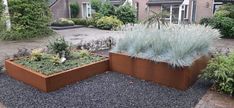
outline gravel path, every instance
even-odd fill
[[[92,108],[173,108],[190,108],[195,106],[203,95],[205,94],[210,85],[210,83],[200,80],[190,89],[185,92],[178,91],[174,89],[171,89],[154,84],[149,82],[141,81],[131,77],[113,72],[102,74],[72,85],[70,85],[57,91],[50,93],[43,93],[29,86],[17,81],[10,78],[4,74],[0,74],[0,100],[5,106],[10,108],[19,107],[29,108],[34,107],[41,107],[43,108],[48,107],[52,108],[69,107]]]

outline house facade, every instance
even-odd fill
[[[167,20],[171,23],[177,23],[175,24],[184,23],[190,23],[194,22],[197,23],[203,18],[207,18],[212,17],[215,11],[216,10],[222,5],[226,3],[234,3],[234,0],[133,0],[138,4],[142,4],[138,8],[139,19],[143,20],[144,19],[151,14],[151,11],[158,12],[162,11],[166,11],[171,15],[166,18],[166,20]]]
[[[190,23],[194,22],[198,23],[202,18],[212,17],[215,11],[216,10],[222,5],[226,3],[234,3],[234,0],[132,0],[132,4],[135,8],[137,12],[136,15],[139,20],[143,20],[153,13],[150,11],[158,12],[162,11],[166,11],[171,15],[166,18],[167,22],[168,21],[171,23],[177,23],[175,24],[184,23]],[[92,12],[90,0],[49,0],[50,4],[50,8],[52,12],[53,18],[53,19],[64,18],[69,18],[70,14],[69,1],[75,1],[79,4],[80,10],[78,17],[85,18],[91,18],[92,14]],[[116,6],[122,5],[126,0],[108,0],[112,4]],[[107,0],[101,0],[102,2],[106,2]]]

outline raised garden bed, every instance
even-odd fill
[[[90,64],[88,64],[75,68],[70,69],[60,72],[55,73],[50,75],[45,75],[34,70],[26,67],[22,65],[15,63],[14,60],[7,60],[5,61],[5,65],[7,72],[7,74],[17,80],[19,80],[36,88],[44,92],[50,92],[56,90],[69,84],[75,83],[75,82],[83,80],[93,76],[99,74],[103,73],[109,70],[109,62],[108,58],[105,58],[100,61],[94,62]]]
[[[140,58],[134,58],[129,56],[125,54],[119,53],[110,52],[110,70],[115,72],[119,72],[125,74],[144,80],[150,81],[163,85],[181,90],[186,90],[192,85],[193,85],[201,71],[201,70],[205,68],[208,62],[209,58],[210,57],[204,56],[203,56],[195,61],[193,63],[191,66],[181,67],[176,68],[169,65],[168,63],[160,62],[154,63],[156,62]]]

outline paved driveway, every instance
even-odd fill
[[[117,31],[113,31],[101,30],[93,28],[75,28],[77,29],[60,30],[56,30],[57,34],[56,35],[40,39],[35,39],[24,41],[0,41],[0,64],[5,57],[10,56],[14,54],[18,51],[17,49],[25,48],[30,49],[45,47],[48,44],[49,40],[52,40],[60,36],[65,38],[65,40],[75,45],[82,41],[88,41],[92,40],[101,39],[109,37],[115,37],[122,36],[122,33]]]

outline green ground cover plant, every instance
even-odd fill
[[[42,53],[42,55],[41,60],[33,60],[29,57],[26,57],[18,59],[14,61],[15,63],[20,64],[24,66],[37,72],[41,73],[45,75],[51,75],[55,73],[61,72],[67,70],[82,66],[92,63],[97,62],[104,59],[103,57],[95,55],[89,54],[91,53],[84,54],[84,52],[82,51],[72,51],[71,54],[71,58],[67,60],[63,63],[60,63],[60,59],[59,56],[51,54]]]
[[[234,91],[234,54],[232,53],[233,54],[223,55],[217,55],[213,58],[210,61],[206,69],[204,70],[203,71],[202,78],[213,81],[214,82],[214,86],[217,91],[225,93],[232,95],[233,95]]]
[[[207,27],[199,25],[173,25],[163,26],[159,29],[158,30],[156,26],[148,28],[148,27],[141,25],[139,25],[133,28],[132,27],[132,31],[126,31],[126,33],[124,37],[119,39],[117,42],[116,47],[112,50],[115,52],[126,53],[130,56],[134,57],[138,57],[150,60],[157,62],[165,62],[175,67],[179,67],[190,66],[194,61],[202,56],[207,55],[209,47],[213,39],[218,38],[220,35],[218,31],[208,26]]]

